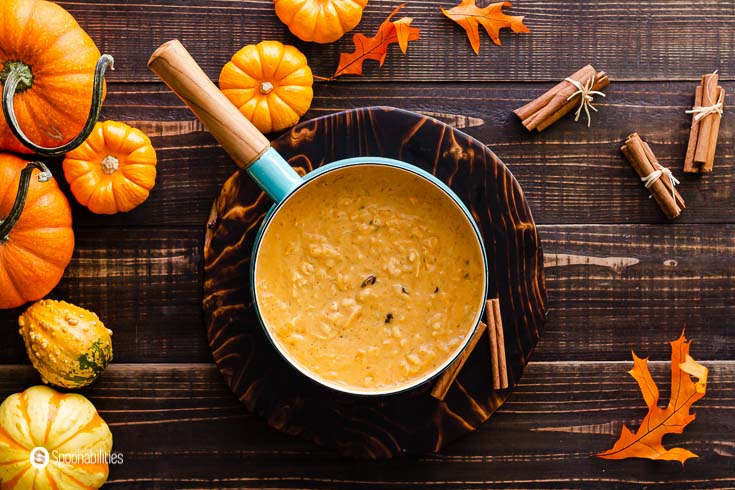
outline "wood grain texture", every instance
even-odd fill
[[[480,56],[474,55],[463,30],[442,15],[439,6],[450,7],[458,3],[418,0],[407,4],[401,14],[414,18],[413,26],[421,28],[421,40],[412,43],[407,56],[403,57],[397,47],[391,50],[390,58],[380,71],[373,62],[358,81],[425,81],[480,80],[484,81],[539,80],[559,81],[588,61],[609,73],[611,80],[697,80],[701,74],[719,68],[724,79],[733,76],[728,71],[735,63],[735,21],[730,0],[709,0],[695,3],[666,1],[655,2],[623,3],[600,0],[522,0],[505,10],[512,15],[524,15],[531,34],[513,34],[504,29],[501,33],[502,46],[495,46],[483,32]],[[117,70],[109,76],[114,81],[150,81],[154,78],[146,68],[146,60],[161,43],[174,38],[180,38],[211,78],[216,79],[222,67],[240,47],[267,39],[275,39],[295,45],[305,53],[315,73],[327,77],[335,71],[340,51],[352,51],[352,35],[357,31],[371,36],[397,3],[384,0],[373,0],[366,6],[360,26],[336,43],[325,45],[299,42],[277,18],[271,0],[230,1],[226,0],[158,1],[120,0],[112,2],[77,0],[58,2],[76,16],[102,50],[115,56]]]
[[[641,460],[609,461],[594,459],[591,455],[612,445],[623,423],[635,428],[647,411],[635,381],[626,373],[632,366],[632,360],[610,363],[529,363],[517,388],[489,424],[450,445],[443,453],[376,462],[350,461],[268,428],[261,419],[246,412],[228,389],[213,364],[156,364],[136,365],[114,364],[90,387],[80,391],[94,403],[113,431],[114,451],[123,452],[124,464],[111,467],[110,479],[105,488],[131,490],[226,488],[414,488],[420,485],[435,488],[585,488],[660,488],[695,489],[735,487],[733,468],[735,432],[731,411],[735,403],[735,362],[712,361],[703,363],[711,370],[707,396],[692,407],[698,418],[682,434],[665,439],[666,444],[686,447],[701,457],[687,462],[684,470],[677,463],[653,463]],[[37,376],[30,366],[3,366],[0,370],[0,399],[38,382]],[[668,397],[668,356],[651,360],[652,375],[662,390],[662,405]],[[557,347],[542,339],[538,350]],[[691,353],[699,360],[697,339]]]
[[[650,142],[660,161],[680,178],[691,118],[686,114],[700,75],[718,68],[728,94],[735,93],[731,67],[735,65],[735,19],[731,0],[617,2],[606,0],[515,0],[510,15],[525,15],[532,34],[501,33],[503,46],[495,47],[484,34],[480,56],[473,55],[463,31],[440,13],[437,2],[410,2],[403,10],[423,32],[406,57],[392,50],[383,70],[368,62],[365,77],[315,84],[315,100],[307,118],[361,106],[390,105],[430,115],[459,128],[493,148],[518,178],[534,214],[544,246],[550,310],[543,335],[518,387],[489,423],[437,454],[377,462],[352,462],[269,428],[259,417],[248,414],[233,396],[211,360],[201,314],[203,229],[214,197],[235,166],[178,99],[145,68],[145,61],[159,43],[177,37],[184,41],[212,78],[240,46],[269,38],[297,44],[320,76],[335,69],[339,52],[351,48],[351,33],[334,46],[300,44],[274,16],[271,1],[193,0],[73,0],[59,2],[77,17],[102,49],[117,57],[102,118],[127,121],[151,134],[159,154],[158,181],[149,201],[133,212],[110,217],[95,216],[73,203],[77,250],[65,278],[53,293],[98,311],[114,330],[115,360],[99,381],[85,391],[112,425],[116,449],[125,453],[125,464],[111,469],[111,489],[294,488],[663,488],[734,488],[735,323],[735,176],[735,125],[729,111],[723,119],[713,175],[683,177],[680,190],[689,207],[675,225],[669,227],[617,150],[626,135],[636,130]],[[651,355],[655,380],[666,386],[668,340],[677,337],[683,324],[693,341],[692,354],[710,368],[710,392],[694,409],[698,416],[684,434],[666,439],[702,455],[684,467],[640,461],[608,462],[589,457],[612,444],[623,422],[634,427],[646,411],[634,381],[627,374],[631,347],[640,355]],[[541,135],[528,135],[511,112],[587,62],[609,73],[612,81],[589,130],[565,117]],[[40,382],[27,360],[16,326],[17,311],[0,311],[0,397]],[[370,0],[359,32],[371,33],[396,4]],[[59,162],[51,166],[61,176]]]
[[[366,397],[337,393],[312,382],[289,365],[275,350],[261,328],[251,298],[249,275],[252,250],[261,219],[272,204],[246,174],[237,171],[224,185],[208,220],[204,254],[204,317],[213,357],[229,386],[248,409],[266,418],[270,426],[351,456],[373,459],[436,451],[485,422],[509,394],[507,390],[493,391],[491,366],[488,348],[474,349],[445,399],[432,398],[430,382],[399,395]],[[488,259],[488,297],[500,299],[506,340],[509,386],[516,384],[542,329],[546,298],[542,272],[543,260],[533,219],[516,181],[499,159],[481,143],[432,118],[391,108],[377,107],[342,112],[303,123],[273,142],[273,147],[296,168],[305,173],[333,161],[359,156],[373,156],[400,159],[433,174],[453,189],[470,210],[483,237]],[[489,344],[485,332],[483,346]]]
[[[685,324],[701,359],[735,360],[735,340],[732,335],[735,308],[735,225],[688,225],[679,224],[668,226],[642,225],[541,225],[538,230],[544,247],[549,311],[545,324],[544,339],[555,348],[536,350],[534,360],[626,360],[632,347],[648,349],[654,356],[665,356],[667,346],[660,342],[662,336],[676,338]],[[77,230],[77,248],[66,275],[51,296],[76,302],[97,312],[113,331],[114,362],[209,362],[211,358],[201,313],[203,226],[187,228],[159,228],[113,227]],[[19,310],[0,311],[0,363],[22,363],[28,361],[16,326]]]
[[[97,229],[76,230],[76,248],[71,262],[60,284],[50,293],[49,298],[65,300],[96,312],[109,329],[113,329],[113,353],[115,362],[193,361],[210,361],[201,319],[201,229],[160,229],[153,232],[149,229],[103,228]],[[0,363],[27,362],[24,346],[17,327],[17,318],[23,307],[12,310],[0,310]]]
[[[539,227],[546,254],[545,271],[549,287],[550,306],[545,338],[557,347],[558,353],[537,360],[557,360],[624,359],[630,349],[642,345],[658,356],[665,356],[668,346],[660,342],[661,338],[676,338],[685,325],[688,337],[696,339],[701,359],[735,359],[735,340],[732,336],[735,316],[735,227],[731,225],[694,226],[688,225],[650,226],[583,226]]]
[[[619,151],[620,145],[627,134],[636,130],[649,141],[661,164],[670,168],[683,183],[677,187],[687,203],[687,209],[677,221],[683,223],[721,223],[735,221],[735,193],[731,190],[735,184],[735,125],[733,118],[723,117],[715,171],[710,176],[682,175],[682,169],[691,119],[684,111],[691,106],[695,82],[671,83],[614,83],[609,87],[590,128],[567,117],[539,135],[529,135],[511,111],[541,93],[552,84],[424,84],[399,86],[387,84],[334,84],[317,87],[314,105],[306,117],[320,116],[339,110],[378,104],[387,104],[433,116],[460,129],[491,147],[509,167],[520,182],[537,222],[542,224],[619,223],[664,223],[665,219]],[[110,217],[94,215],[73,203],[75,227],[119,225],[123,226],[202,225],[207,219],[212,200],[227,177],[233,172],[234,164],[184,105],[162,84],[121,85],[112,85],[103,112],[104,117],[125,121],[150,133],[159,156],[157,184],[147,202],[131,212]],[[724,84],[730,93],[735,92],[735,84]],[[735,99],[728,95],[728,105],[735,105]],[[59,164],[50,166],[60,176]]]

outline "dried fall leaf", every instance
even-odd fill
[[[689,411],[691,406],[705,395],[707,382],[708,370],[689,356],[689,343],[682,332],[681,338],[671,342],[672,353],[671,358],[671,396],[668,406],[664,409],[658,406],[659,392],[647,366],[647,359],[642,359],[633,354],[634,366],[630,373],[637,381],[649,411],[635,434],[624,426],[620,437],[611,449],[595,456],[606,459],[623,459],[631,457],[646,458],[656,460],[674,460],[682,462],[697,455],[683,448],[665,449],[662,444],[663,435],[674,433],[682,433],[685,427],[696,418]],[[697,377],[697,382],[692,381],[692,376]]]
[[[410,24],[414,19],[407,17],[392,22],[396,31],[396,36],[401,50],[404,54],[407,52],[408,44],[411,32]]]
[[[375,36],[371,38],[359,33],[353,35],[353,42],[355,46],[355,51],[351,53],[341,53],[339,64],[333,77],[350,74],[357,75],[362,75],[363,63],[366,60],[378,61],[381,67],[387,56],[389,46],[394,43],[398,43],[405,54],[409,41],[419,40],[420,30],[410,26],[412,18],[403,18],[393,22],[392,19],[405,4],[397,7],[380,26]]]
[[[479,25],[483,26],[485,30],[496,45],[501,45],[499,34],[500,28],[510,28],[514,33],[531,32],[522,22],[524,16],[510,16],[503,13],[502,8],[511,6],[511,2],[497,2],[482,8],[476,6],[476,0],[462,0],[460,4],[448,10],[440,6],[443,13],[449,18],[461,26],[466,32],[475,54],[479,54],[480,42]]]

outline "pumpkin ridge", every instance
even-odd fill
[[[298,111],[295,109],[301,107],[305,98],[303,92],[311,88],[306,86],[300,86],[292,85],[288,87],[280,87],[273,91],[273,95],[282,103],[298,116]],[[305,111],[308,110],[308,104]],[[295,88],[289,88],[290,87],[297,87]]]
[[[72,17],[73,23],[67,23],[64,30],[55,33],[54,39],[36,54],[37,58],[36,61],[38,65],[47,68],[51,67],[54,74],[68,75],[69,74],[83,73],[86,71],[77,63],[73,65],[77,69],[72,69],[65,72],[58,70],[58,67],[67,68],[68,64],[69,66],[67,57],[45,59],[50,56],[48,52],[58,47],[57,44],[70,44],[75,47],[75,56],[83,56],[95,51],[94,56],[95,62],[100,55],[98,49],[86,32],[81,27]],[[69,52],[68,48],[60,48],[61,52]],[[46,73],[42,70],[39,73],[39,75]],[[66,37],[71,37],[71,40],[67,40]],[[67,11],[63,12],[71,16]],[[94,64],[92,64],[92,70],[94,70]]]
[[[95,429],[105,423],[103,419],[96,412],[88,423],[83,427],[79,429],[61,442],[55,445],[50,451],[56,450],[60,447],[68,443],[73,439],[78,436],[82,434],[88,434],[93,433]]]
[[[20,299],[22,305],[26,301],[25,296],[19,291],[14,279],[14,278],[9,275],[7,271],[7,268],[3,268],[7,281],[3,281],[8,287],[13,289],[9,293],[15,293],[15,297]],[[0,241],[0,259],[4,259],[0,263],[5,263],[4,256],[3,258],[2,248],[7,246]]]
[[[133,179],[132,179],[126,174],[124,169],[128,167],[128,165],[124,165],[126,166],[120,168],[121,172],[120,171],[122,178],[123,178],[132,184],[137,187],[139,187],[145,192],[150,192],[150,190],[145,186],[137,182]],[[116,191],[116,190],[113,186],[113,191],[112,189],[113,195]]]
[[[242,52],[248,47],[244,47],[233,56],[230,61],[233,65],[247,77],[256,81],[263,78],[263,68],[260,51],[255,47],[254,49],[258,62],[257,67],[257,72],[248,70],[247,68],[255,68],[250,66],[249,66],[246,60],[247,56]]]
[[[367,3],[362,4],[356,0],[343,0],[343,2],[335,3],[335,10],[337,10],[339,14],[338,16],[341,25],[345,33],[350,30],[350,23],[344,24],[349,20],[343,14],[343,9],[339,7],[344,5],[342,3],[347,2],[353,4],[354,8],[357,8],[361,10],[361,16]]]
[[[280,67],[283,62],[286,52],[287,47],[283,45],[283,49],[279,49],[279,56],[278,61],[276,65],[270,78],[274,79],[278,74]],[[276,80],[265,80],[261,81],[261,84],[266,81],[271,83],[274,89],[280,87],[280,79]],[[264,95],[269,95],[273,90]]]
[[[48,263],[55,267],[59,269],[65,269],[64,263],[67,261],[62,257],[57,264],[53,261],[57,260],[57,254],[53,254],[48,257],[38,255],[37,251],[30,249],[22,243],[22,240],[19,244],[17,240],[13,240],[11,245],[36,259],[37,260]],[[10,280],[13,280],[12,276]]]
[[[48,481],[52,487],[51,490],[59,490],[54,478],[48,478]]]
[[[38,182],[38,174],[33,173],[24,206],[24,210],[18,220],[18,221],[11,231],[25,228],[25,224],[26,220],[24,214],[26,210],[30,210],[39,205],[49,206],[48,202],[42,203],[38,202],[47,197],[47,193],[44,193],[42,188],[37,185],[49,186],[49,185],[53,186],[52,180],[42,183]],[[14,183],[15,190],[12,193],[13,203],[17,196],[18,182],[17,179]],[[57,208],[63,204],[57,201],[51,203],[50,207]],[[61,192],[56,183],[56,191]],[[2,219],[7,219],[7,213]],[[0,159],[3,157],[0,153]]]
[[[272,101],[273,104],[278,104],[282,107],[278,108],[282,111],[290,111],[290,114],[292,117],[295,116],[295,120],[298,121],[298,115],[294,109],[285,100],[284,102],[283,98],[275,91],[268,95],[273,99],[269,99],[269,107]]]
[[[109,187],[96,186],[89,196],[86,205],[88,208],[91,202],[103,202],[107,201],[103,198],[97,197],[98,201],[94,201],[95,197],[100,195],[104,192],[108,191]],[[109,176],[103,174],[103,178],[107,178],[104,180],[109,180]],[[115,201],[114,190],[113,188],[112,193],[113,200]]]
[[[44,446],[48,445],[48,440],[51,429],[54,422],[56,418],[58,411],[58,407],[62,399],[62,395],[59,393],[55,393],[49,401],[49,410],[47,416],[46,426],[46,430],[44,438]]]
[[[26,105],[30,119],[34,122],[34,131],[43,138],[49,138],[58,143],[63,143],[63,134],[59,129],[58,120],[68,124],[67,117],[60,112],[57,108],[57,104],[52,103],[45,94],[37,90],[29,90],[27,95],[30,94],[37,99],[34,104],[27,100]],[[22,128],[28,137],[35,141],[38,139],[29,135],[25,128]],[[47,126],[43,125],[44,122],[50,124]],[[49,117],[50,112],[53,117]],[[43,105],[42,108],[37,106]]]
[[[286,0],[276,1],[274,0],[276,13],[279,18],[284,24],[290,28],[290,24],[292,23],[294,18],[302,11],[306,4],[304,1],[299,8],[294,11],[290,8],[283,9],[282,5]],[[288,7],[291,7],[292,2],[288,2]],[[281,8],[278,6],[281,5]]]
[[[18,277],[13,271],[13,269],[8,268],[7,274],[20,296],[26,302],[34,300],[39,298],[37,294],[26,294],[25,290],[19,288],[18,284],[23,283],[22,278]],[[63,274],[64,269],[59,267],[53,263],[49,263],[49,267],[46,271],[46,275],[60,278]],[[34,254],[30,254],[38,260],[45,261]],[[15,244],[16,248],[22,249],[25,253],[29,252],[24,248],[19,247]],[[43,296],[48,293],[47,291]]]
[[[92,486],[87,485],[74,477],[67,472],[63,471],[64,475],[72,481],[77,485],[78,485],[80,489],[85,490],[94,490],[96,489]],[[74,465],[80,467],[84,465]]]
[[[3,487],[13,489],[11,488],[15,488],[16,485],[32,466],[28,465],[30,466],[28,466],[24,468],[12,479],[6,482],[2,482],[3,486]],[[34,480],[34,484],[35,486],[35,482]]]
[[[124,143],[128,138],[132,129],[132,126],[126,125],[123,129],[123,133],[120,137],[116,132],[118,128],[114,121],[105,121],[103,124],[102,139],[103,148],[100,153],[106,156],[112,156],[119,159]]]
[[[238,65],[239,59],[234,58],[227,64],[231,64],[231,66],[226,68],[233,71],[238,78],[254,82],[254,87],[257,87],[257,80],[250,74]],[[219,83],[222,91],[238,87],[245,82],[242,80],[238,80],[239,83],[233,83],[230,79],[231,77],[221,77]]]
[[[27,448],[21,443],[17,441],[2,427],[0,427],[0,437],[3,441],[14,449],[24,451],[28,451],[33,448]],[[2,463],[0,465],[4,465],[8,463]]]
[[[0,463],[0,467],[3,466],[13,465],[27,461],[27,458],[20,458],[22,459],[11,460],[13,461],[2,462]],[[28,451],[27,449],[23,449],[22,451]],[[16,450],[21,451],[21,450],[16,449]]]
[[[14,100],[16,117],[20,121],[32,121],[31,125],[27,123],[23,129],[26,135],[32,138],[38,136],[38,129],[36,123],[36,116],[31,109],[34,101],[31,99],[35,98],[35,90],[32,89],[23,93],[16,95]],[[4,127],[2,128],[2,132],[12,136],[12,134],[4,119],[3,120]],[[12,150],[12,148],[4,147],[7,150]]]
[[[17,19],[18,11],[17,4],[13,10],[14,16],[13,16],[16,20],[14,28],[18,26],[18,25],[22,26],[21,31],[21,35],[16,38],[19,40],[27,39],[29,31],[31,27],[31,20],[35,18],[36,12],[39,6],[39,2],[33,1],[31,7],[28,11],[28,16],[23,19]],[[16,49],[22,49],[21,46],[16,46]],[[16,21],[20,20],[20,22]],[[24,55],[27,53],[23,53]]]
[[[60,109],[58,101],[50,99],[47,93],[41,90],[31,90],[33,96],[45,104],[45,108],[47,111],[52,113],[50,118],[48,113],[46,113],[44,118],[48,121],[54,121],[52,128],[58,133],[62,133],[57,127],[74,126],[74,120],[68,116],[68,113]],[[36,126],[37,130],[59,142],[63,142],[63,138],[58,138],[48,133],[46,130]],[[43,85],[43,81],[41,80],[36,83],[42,85]],[[37,118],[33,120],[44,120]]]
[[[314,39],[317,31],[319,30],[320,25],[320,21],[315,21],[313,25],[313,27],[310,34],[310,39]],[[321,19],[323,19],[325,15],[324,12],[324,6],[323,4],[319,6],[319,11],[316,15]]]
[[[70,180],[67,176],[66,172],[64,172],[65,176],[70,187],[76,183],[78,179],[84,178],[90,173],[98,171],[94,168],[90,168],[79,174],[73,179]],[[68,158],[64,160],[73,166],[79,165],[83,165],[92,164],[96,166],[98,164],[95,162],[91,162],[85,159],[70,159]]]
[[[32,425],[28,408],[28,401],[26,397],[26,391],[20,393],[18,398],[19,404],[19,408],[28,429],[28,433],[34,445],[37,445],[35,440],[33,440]]]

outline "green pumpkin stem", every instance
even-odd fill
[[[25,168],[21,171],[18,191],[12,208],[5,220],[0,220],[0,242],[8,241],[8,236],[20,217],[24,209],[29,189],[32,173],[34,169],[38,169],[42,172],[38,176],[39,182],[46,182],[51,179],[52,175],[50,171],[45,164],[37,161],[33,161],[28,163]]]
[[[28,67],[22,63],[11,64],[7,62],[2,73],[3,80],[2,103],[2,110],[9,127],[16,138],[25,146],[37,154],[49,157],[61,156],[82,144],[92,132],[98,119],[102,104],[104,92],[104,74],[108,67],[114,68],[114,60],[111,55],[105,54],[98,60],[95,71],[92,102],[86,123],[80,133],[70,141],[58,147],[49,148],[40,146],[32,142],[21,129],[16,117],[14,107],[14,96],[18,92],[29,88]],[[32,74],[29,82],[32,83]]]

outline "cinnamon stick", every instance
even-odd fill
[[[500,358],[497,346],[498,346],[497,330],[495,327],[495,316],[492,305],[490,303],[491,299],[486,302],[486,319],[489,326],[488,328],[489,338],[489,348],[491,360],[492,380],[492,386],[495,391],[501,389]]]
[[[709,140],[713,122],[713,117],[707,116],[701,119],[699,133],[695,153],[694,160],[701,163],[705,162],[707,158]],[[702,76],[702,106],[706,107],[714,105],[717,101],[719,76],[715,73]]]
[[[657,171],[662,171],[661,175],[650,183],[648,189],[663,212],[668,219],[673,219],[679,216],[685,207],[684,201],[667,175],[667,170],[658,162],[650,147],[640,137],[637,133],[633,133],[627,137],[621,150],[638,175],[642,179],[649,178]]]
[[[693,116],[688,145],[684,161],[684,171],[690,173],[711,172],[713,169],[722,111],[724,104],[725,90],[718,84],[719,78],[716,72],[715,73],[703,75],[701,85],[697,87],[695,94],[694,109],[687,112],[692,112]]]
[[[711,119],[712,123],[708,143],[706,159],[701,166],[701,172],[706,173],[712,172],[714,165],[715,156],[720,126],[722,115],[717,112],[706,117],[705,119]],[[718,99],[716,100],[722,101],[722,108],[724,108],[725,91],[722,87],[718,87]]]
[[[560,91],[570,85],[567,81],[564,80],[537,98],[529,102],[523,106],[513,111],[521,120],[527,119],[534,114],[547,105],[552,98]],[[576,72],[569,76],[569,78],[580,81],[589,79],[590,73],[594,71],[593,65],[586,65]]]
[[[439,400],[444,400],[450,388],[453,383],[483,334],[487,328],[486,323],[480,322],[465,348],[455,360],[452,364],[450,364],[440,376],[434,386],[431,392],[431,396]]]
[[[694,157],[697,145],[700,126],[700,122],[693,114],[688,145],[684,163],[684,172],[691,173],[699,173],[699,167],[694,165]],[[694,107],[698,107],[702,106],[702,87],[701,85],[696,88],[695,94]]]
[[[579,89],[568,80],[564,80],[540,96],[514,111],[521,120],[523,125],[530,131],[537,130],[539,133],[581,104],[582,97],[580,93],[568,100]],[[592,65],[587,65],[568,77],[578,82],[586,88],[589,82],[594,81],[591,90],[600,90],[609,84],[609,80],[604,72],[597,72]]]
[[[667,178],[660,179],[660,180],[666,188],[666,192],[674,197],[676,203],[679,208],[683,209],[686,207],[682,197],[676,190],[671,180]],[[646,157],[655,169],[664,168],[658,161],[647,142],[643,142],[643,147]]]
[[[579,105],[579,98],[577,97],[570,100],[563,106],[553,114],[546,119],[537,124],[536,128],[538,132],[540,132],[547,128],[570,112]],[[595,91],[599,91],[608,86],[610,82],[607,74],[603,71],[596,73],[594,83],[591,90]]]
[[[497,353],[498,365],[499,383],[496,388],[495,381],[495,374],[493,377],[494,389],[507,389],[509,386],[505,348],[504,334],[502,320],[502,315],[500,307],[500,302],[497,298],[486,301],[486,311],[488,315],[488,328],[495,331],[495,335],[493,336],[496,340],[495,346],[491,345],[491,357],[495,357],[492,353],[493,350]],[[489,311],[492,311],[493,319],[492,323],[490,322]]]

